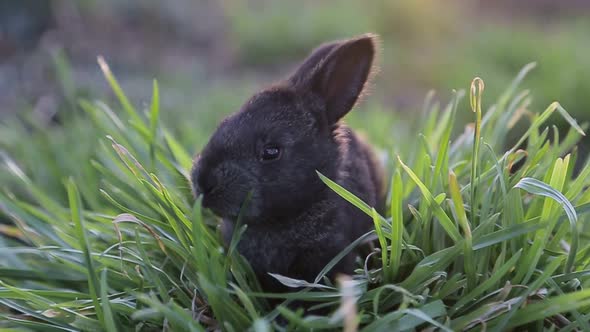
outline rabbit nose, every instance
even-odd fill
[[[197,191],[205,195],[211,193],[213,190],[217,185],[217,181],[214,176],[208,175],[210,176],[199,176],[197,183],[198,187],[197,186]]]
[[[196,196],[208,194],[217,186],[217,181],[213,172],[208,171],[203,165],[200,155],[194,165],[191,176],[194,190]]]
[[[203,171],[200,164],[198,164],[193,171],[192,177],[193,181],[193,185],[196,196],[210,194],[216,186],[217,186],[218,182],[215,176],[216,175],[211,173],[213,172]]]

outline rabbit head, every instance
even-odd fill
[[[196,195],[203,195],[203,206],[225,218],[236,218],[240,212],[246,222],[270,222],[297,215],[310,207],[327,187],[317,177],[316,169],[330,178],[337,174],[343,142],[338,134],[339,120],[351,110],[361,95],[372,70],[376,44],[375,35],[364,35],[353,39],[325,44],[317,48],[295,71],[289,78],[254,95],[237,112],[222,121],[199,156],[195,160],[191,173],[193,189]]]

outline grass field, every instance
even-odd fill
[[[556,101],[543,110],[530,109],[533,93],[520,91],[519,85],[533,65],[527,65],[493,102],[485,98],[483,81],[475,78],[465,91],[454,92],[452,100],[442,107],[430,93],[425,100],[422,114],[411,121],[367,103],[345,119],[355,128],[365,133],[381,152],[392,182],[385,214],[380,214],[325,177],[323,182],[373,218],[376,229],[359,240],[376,235],[377,248],[360,260],[355,275],[332,280],[323,278],[336,259],[311,282],[280,278],[294,290],[287,294],[262,294],[247,264],[235,250],[236,239],[228,249],[221,246],[215,217],[193,200],[187,178],[192,156],[204,143],[221,117],[213,102],[194,113],[170,115],[160,111],[158,85],[154,82],[151,103],[140,107],[131,104],[105,63],[102,70],[119,101],[112,106],[99,101],[82,100],[61,124],[46,130],[33,117],[10,121],[0,131],[3,142],[11,142],[2,154],[0,209],[0,291],[0,329],[48,331],[106,330],[233,331],[307,330],[384,331],[424,330],[505,330],[523,326],[531,330],[590,330],[590,230],[586,223],[590,209],[590,164],[574,171],[578,143],[587,125],[578,125]],[[295,300],[310,302],[316,308],[330,308],[328,316],[304,315],[287,304]],[[507,147],[507,138],[517,121],[526,122],[526,131],[516,145]],[[473,123],[452,136],[458,117],[471,117]],[[572,129],[562,134],[551,124],[559,115]],[[267,298],[284,298],[284,305],[269,307]]]

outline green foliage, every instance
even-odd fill
[[[241,0],[228,0],[222,2],[230,23],[229,28],[230,36],[243,62],[255,64],[262,64],[279,59],[283,61],[287,60],[295,54],[303,54],[313,47],[327,40],[338,39],[368,31],[374,31],[375,26],[372,22],[370,15],[360,15],[358,13],[371,14],[370,8],[357,1],[343,0],[338,3],[338,10],[334,10],[334,2],[317,2],[305,0],[301,2],[279,2],[264,0],[257,3]],[[292,18],[293,13],[297,13],[297,19]]]
[[[401,100],[415,98],[416,91],[433,87],[461,86],[475,75],[485,78],[488,88],[485,95],[493,100],[499,97],[505,83],[524,65],[534,59],[539,65],[524,87],[536,93],[530,110],[536,111],[556,100],[561,100],[570,113],[587,122],[589,102],[585,92],[590,90],[590,59],[590,43],[585,42],[590,20],[585,15],[540,17],[517,15],[513,17],[499,17],[482,10],[476,5],[453,1],[444,3],[430,0],[406,1],[379,1],[369,5],[351,0],[280,2],[264,0],[254,3],[242,0],[224,0],[223,9],[228,21],[228,34],[231,47],[236,50],[237,62],[256,65],[273,63],[279,65],[299,59],[320,43],[334,39],[345,38],[372,30],[383,38],[383,61],[378,61],[383,73],[378,79],[383,83],[375,87],[377,94],[389,96],[393,93]],[[461,112],[457,118],[464,121],[471,118],[467,112]],[[554,122],[561,128],[567,128],[567,123],[556,118]],[[519,138],[513,133],[511,138]]]
[[[101,102],[80,101],[84,114],[75,114],[64,123],[64,130],[46,130],[14,125],[3,127],[2,142],[16,142],[5,146],[2,183],[0,210],[10,224],[0,226],[0,328],[48,331],[98,330],[147,330],[200,331],[218,329],[230,331],[295,329],[384,331],[432,328],[442,330],[490,329],[495,330],[525,326],[533,330],[559,328],[589,330],[590,309],[590,236],[586,223],[590,209],[590,164],[574,173],[575,146],[584,131],[557,102],[538,115],[534,115],[520,143],[505,151],[505,138],[513,122],[522,115],[531,98],[516,92],[528,66],[489,109],[482,110],[482,86],[474,79],[469,96],[474,111],[474,124],[453,140],[451,136],[458,115],[471,112],[458,106],[464,92],[455,93],[450,103],[442,110],[428,97],[422,115],[413,124],[396,122],[392,115],[370,107],[352,113],[349,120],[380,145],[392,181],[384,216],[320,173],[320,178],[332,189],[373,218],[376,229],[353,243],[313,280],[304,281],[275,276],[294,290],[285,294],[262,293],[250,268],[234,248],[246,226],[237,231],[228,249],[221,246],[216,219],[192,200],[187,176],[193,147],[202,145],[208,134],[169,119],[167,127],[160,114],[158,85],[154,83],[150,108],[139,112],[126,97],[105,62],[101,61],[102,70],[121,103],[120,113]],[[354,276],[340,278],[336,284],[322,282],[326,273],[343,255],[369,238],[376,238],[376,247]],[[572,128],[561,140],[557,133],[548,141],[547,119],[557,111]],[[305,316],[288,303],[307,301],[315,308],[328,308],[320,313]],[[285,300],[282,305],[270,307],[268,298]],[[31,134],[25,145],[16,141],[26,132]],[[204,120],[215,117],[203,111]]]
[[[463,36],[464,39],[450,47],[443,47],[437,54],[437,63],[444,63],[444,66],[428,66],[429,73],[424,73],[424,80],[429,84],[436,86],[454,84],[470,79],[475,74],[484,78],[489,89],[487,95],[495,99],[502,91],[502,84],[514,74],[519,68],[532,59],[538,63],[538,67],[526,82],[525,87],[535,92],[535,99],[532,104],[533,109],[540,109],[555,100],[561,100],[569,112],[579,118],[587,120],[588,100],[584,93],[590,89],[590,58],[581,55],[590,52],[590,44],[582,42],[586,33],[590,27],[590,22],[586,17],[558,22],[542,22],[535,23],[525,19],[511,24],[500,24],[483,20],[472,32]],[[556,118],[556,122],[565,128],[567,124]]]

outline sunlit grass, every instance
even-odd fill
[[[331,329],[396,331],[431,328],[448,331],[475,329],[501,330],[526,325],[531,330],[558,328],[589,330],[590,309],[590,236],[586,223],[590,209],[590,165],[574,173],[575,147],[584,131],[557,102],[538,114],[527,111],[531,97],[516,90],[524,75],[519,75],[492,107],[475,80],[467,95],[476,112],[458,107],[465,93],[458,90],[446,107],[440,108],[431,96],[426,100],[423,114],[412,123],[396,121],[395,115],[370,107],[352,112],[350,122],[379,146],[392,181],[384,216],[320,173],[325,184],[372,217],[377,228],[348,247],[313,280],[304,281],[275,276],[294,290],[286,294],[263,294],[247,264],[235,250],[241,231],[237,232],[229,248],[222,248],[216,226],[218,220],[193,200],[187,178],[192,155],[214,128],[193,127],[161,120],[158,83],[153,83],[153,97],[146,110],[138,110],[126,97],[104,61],[100,65],[122,104],[113,108],[99,101],[80,101],[80,112],[59,128],[45,130],[14,126],[2,128],[2,141],[15,140],[4,152],[0,210],[8,223],[0,228],[0,327],[48,331],[101,330],[149,330],[196,331],[220,329],[229,331],[287,329]],[[355,275],[326,283],[324,277],[338,259],[368,238],[377,238],[372,254],[361,258]],[[505,148],[506,136],[517,117],[528,116],[529,128],[517,146]],[[573,129],[548,140],[549,116],[557,111]],[[328,308],[320,314],[304,315],[287,304],[295,300],[307,302],[314,308]],[[451,137],[458,115],[468,113],[475,123],[464,128],[462,136]],[[216,110],[194,112],[190,121],[208,123]],[[285,300],[283,305],[270,307],[267,298]],[[18,141],[29,134],[27,145]]]

